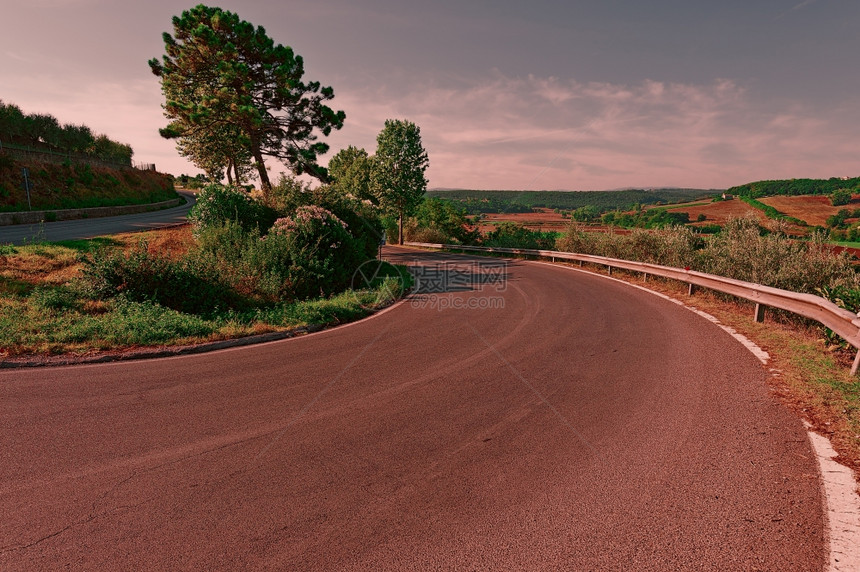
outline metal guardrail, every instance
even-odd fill
[[[815,295],[794,292],[690,270],[591,255],[544,250],[500,248],[406,242],[403,245],[446,250],[507,254],[565,260],[606,266],[610,273],[615,268],[651,275],[664,277],[688,283],[691,295],[698,286],[746,299],[755,303],[755,321],[763,322],[765,307],[779,308],[819,322],[836,333],[855,348],[860,349],[860,316],[842,308],[827,299]],[[860,352],[858,352],[851,369],[851,374],[856,375],[860,366]]]

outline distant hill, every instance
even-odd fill
[[[834,177],[827,179],[806,179],[766,180],[753,182],[730,188],[726,192],[730,194],[755,198],[762,197],[780,195],[794,196],[801,195],[824,195],[829,194],[838,189],[849,189],[854,190],[860,188],[860,178],[838,178]]]
[[[692,201],[720,194],[723,190],[683,189],[632,189],[612,191],[553,191],[451,190],[434,189],[427,192],[427,196],[449,200],[465,207],[470,214],[528,212],[535,208],[571,210],[587,206],[597,207],[601,211],[632,209],[633,205],[673,204]]]

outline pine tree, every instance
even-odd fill
[[[173,18],[174,35],[163,33],[166,55],[149,61],[152,72],[161,79],[165,115],[171,122],[160,132],[166,137],[179,139],[202,136],[221,141],[214,149],[228,146],[228,140],[245,146],[257,169],[263,190],[271,190],[271,184],[264,162],[265,156],[281,160],[297,174],[307,173],[321,180],[327,180],[326,170],[317,164],[317,157],[328,151],[328,145],[318,140],[318,134],[328,136],[333,129],[341,129],[346,115],[341,111],[334,111],[325,104],[335,96],[331,87],[321,87],[320,82],[303,82],[304,60],[290,48],[275,43],[262,28],[242,20],[234,13],[201,4]]]

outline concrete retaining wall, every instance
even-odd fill
[[[37,224],[41,222],[47,222],[46,213],[54,213],[56,221],[115,216],[140,213],[154,211],[177,206],[183,204],[184,199],[181,197],[157,203],[108,207],[40,211],[8,212],[0,213],[0,226],[19,224]]]

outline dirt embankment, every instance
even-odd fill
[[[90,165],[85,163],[55,163],[32,160],[22,161],[0,151],[0,211],[52,210],[153,203],[176,198],[176,194],[171,176],[162,173],[135,169],[130,167],[117,169]],[[24,184],[23,168],[28,169],[28,179],[31,184],[29,202]]]

